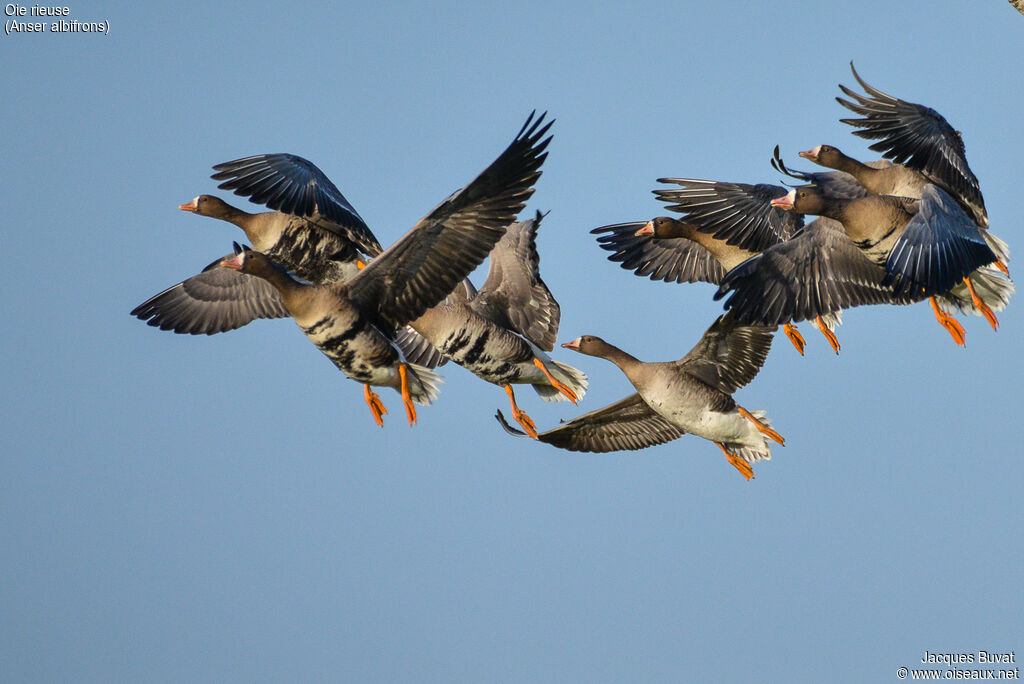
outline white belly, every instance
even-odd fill
[[[644,387],[640,392],[645,401],[660,415],[673,424],[689,433],[714,441],[753,446],[758,446],[764,443],[763,437],[752,423],[735,410],[724,413],[710,410],[697,396],[683,401],[680,397],[690,397],[690,393],[685,391],[687,387],[672,383],[656,386]]]

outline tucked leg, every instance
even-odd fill
[[[369,384],[364,385],[364,386],[364,394],[366,402],[370,409],[376,424],[381,427],[383,426],[382,416],[388,412],[377,394],[373,392]]]
[[[931,297],[930,300],[935,316],[939,323],[944,326],[953,338],[955,343],[960,346],[965,346],[965,342],[966,336],[963,327],[952,316],[941,311],[934,297]]]
[[[965,277],[964,281],[967,286],[972,298],[973,304],[980,310],[994,330],[998,330],[998,320],[990,307],[982,301],[975,291],[970,277]]]
[[[743,407],[737,406],[739,413],[753,423],[757,429],[771,439],[784,446],[784,440],[781,435],[774,430],[769,426],[759,420],[752,414]]]
[[[552,385],[575,405],[578,401],[578,397],[572,389],[563,383],[559,381],[549,372],[540,359],[535,358],[534,363],[544,374]]]
[[[747,480],[752,479],[754,476],[753,470],[749,463],[735,454],[731,452],[720,442],[715,442],[720,448],[726,456],[729,461],[740,473]]]
[[[833,332],[833,331],[828,328],[821,316],[816,317],[815,325],[826,338],[836,354],[838,354],[840,350],[840,345],[837,338]]]
[[[401,381],[401,392],[407,415],[410,426],[414,425],[417,422],[416,411],[409,392],[407,375],[408,371],[407,364],[401,363],[398,368]]]
[[[786,323],[783,327],[785,333],[799,353],[802,355],[804,354],[805,341],[798,329],[792,324]]]
[[[520,410],[516,403],[512,386],[507,383],[504,387],[510,400],[512,410],[512,414],[514,418],[524,429],[530,437],[537,439],[538,435],[536,431],[534,422],[524,411]]]

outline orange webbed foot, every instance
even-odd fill
[[[930,297],[930,301],[936,318],[941,325],[946,328],[953,338],[955,343],[959,346],[965,346],[966,336],[964,329],[952,316],[941,311],[934,297]]]
[[[376,423],[379,427],[383,427],[383,423],[382,416],[388,413],[380,398],[370,387],[367,383],[364,387],[364,396]]]
[[[757,418],[743,407],[737,406],[739,413],[753,423],[758,430],[771,439],[784,446],[784,439],[780,434]]]
[[[509,396],[513,418],[523,427],[527,435],[534,439],[538,439],[538,434],[535,427],[535,424],[529,416],[517,406],[511,385],[505,385],[506,392]]]
[[[782,327],[785,333],[798,352],[802,355],[804,354],[805,341],[803,337],[796,327],[792,324],[787,323]]]
[[[517,409],[513,411],[513,417],[524,429],[524,430],[531,438],[538,439],[538,434],[536,430],[535,424],[529,416],[522,410]]]
[[[740,473],[746,480],[753,479],[754,475],[752,467],[744,459],[729,451],[721,442],[715,442],[716,445],[720,447],[727,459]]]

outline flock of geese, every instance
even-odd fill
[[[818,327],[838,354],[836,332],[842,309],[869,304],[909,304],[929,299],[937,319],[961,346],[966,338],[954,312],[984,316],[994,329],[1013,292],[1006,243],[991,234],[979,185],[967,163],[960,134],[934,109],[898,99],[870,86],[852,71],[864,93],[840,86],[847,98],[835,98],[858,117],[842,119],[885,158],[863,164],[829,145],[819,145],[799,156],[833,171],[803,172],[787,168],[776,147],[772,167],[802,184],[785,186],[664,177],[655,195],[679,216],[604,226],[591,231],[612,262],[654,281],[715,283],[726,310],[682,359],[647,363],[595,336],[583,335],[561,346],[615,363],[637,392],[543,433],[517,404],[513,385],[530,384],[544,401],[580,401],[589,386],[584,372],[552,358],[561,310],[540,275],[536,238],[543,214],[516,223],[540,176],[553,122],[532,113],[508,147],[479,175],[436,207],[386,250],[337,187],[312,162],[291,154],[261,154],[213,166],[219,186],[270,210],[251,214],[210,195],[200,195],[179,209],[236,224],[250,243],[214,261],[202,271],[150,298],[130,313],[162,330],[207,335],[233,330],[261,318],[292,317],[309,340],[349,377],[362,384],[371,416],[380,427],[387,410],[373,387],[391,387],[400,393],[410,426],[416,422],[416,404],[428,405],[438,397],[440,378],[434,369],[450,360],[506,391],[516,429],[499,410],[495,416],[507,432],[572,450],[599,452],[641,449],[691,433],[713,441],[746,479],[753,477],[752,463],[770,457],[770,442],[785,443],[763,411],[747,411],[731,396],[757,376],[779,324],[801,354],[806,343],[794,324],[806,320]],[[467,277],[489,255],[489,273],[478,291]],[[804,226],[805,214],[818,217]]]

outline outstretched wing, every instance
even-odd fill
[[[787,191],[785,187],[766,184],[755,185],[684,178],[659,178],[658,182],[679,184],[682,189],[660,189],[653,191],[659,200],[669,203],[668,209],[684,214],[686,221],[694,224],[702,231],[743,249],[758,252],[789,238],[803,226],[803,216],[770,206],[771,200],[785,195]]]
[[[515,139],[484,171],[463,188],[445,200],[351,280],[348,285],[350,297],[365,311],[376,311],[379,317],[394,327],[404,325],[447,296],[459,282],[481,263],[531,196],[551,138],[544,137],[553,122],[544,123],[544,114],[536,119],[532,113]]]
[[[728,313],[719,317],[708,329],[692,350],[676,363],[690,375],[728,395],[750,382],[757,374],[769,352],[775,327],[738,324],[732,315]]]
[[[519,333],[545,351],[553,350],[560,321],[560,306],[540,276],[539,269],[539,254],[536,247],[536,233],[543,217],[538,211],[534,219],[510,225],[501,239],[491,252],[488,276],[482,287],[470,303],[471,308],[478,314],[502,327]]]
[[[886,158],[920,171],[932,182],[942,187],[967,208],[977,225],[988,228],[988,218],[978,181],[967,163],[962,137],[941,114],[929,107],[904,101],[870,86],[858,75],[851,61],[851,71],[868,96],[862,95],[842,85],[841,90],[854,101],[836,98],[839,103],[863,117],[840,119],[844,123],[863,129],[853,133],[859,137],[880,140],[869,148],[879,152]]]
[[[551,430],[538,434],[538,440],[571,451],[594,452],[606,452],[624,450],[637,450],[671,441],[685,434],[683,430],[670,423],[652,410],[637,394],[633,394],[613,404],[582,415]],[[499,409],[495,417],[506,431],[515,436],[524,437],[528,436],[509,424]]]
[[[315,164],[299,156],[285,153],[255,155],[219,164],[212,167],[217,171],[212,178],[221,182],[219,187],[281,212],[306,218],[319,228],[330,231],[355,243],[368,255],[374,256],[382,252],[382,247],[361,217],[333,183]]]
[[[630,222],[603,226],[590,231],[598,236],[597,241],[600,247],[613,253],[607,257],[610,261],[619,262],[622,268],[634,271],[636,275],[666,282],[707,282],[717,284],[725,274],[725,270],[709,251],[697,243],[685,238],[656,239],[652,236],[636,236],[635,233],[647,222]]]
[[[227,255],[207,266],[202,272],[155,295],[131,311],[132,315],[152,326],[182,334],[212,334],[229,331],[243,326],[256,319],[289,317],[289,313],[285,307],[277,290],[264,279],[220,266],[220,262],[234,255]]]
[[[893,247],[886,262],[886,269],[897,293],[916,295],[925,297],[943,293],[955,286],[976,269],[996,261],[996,256],[986,243],[977,226],[948,194],[936,185],[925,185],[917,212]]]
[[[720,299],[728,295],[725,305],[741,323],[775,325],[815,318],[853,307],[872,304],[908,304],[918,300],[922,297],[896,296],[885,282],[887,277],[885,269],[869,260],[847,237],[840,224],[828,218],[818,218],[793,239],[769,249],[737,266],[724,277],[715,298]]]

